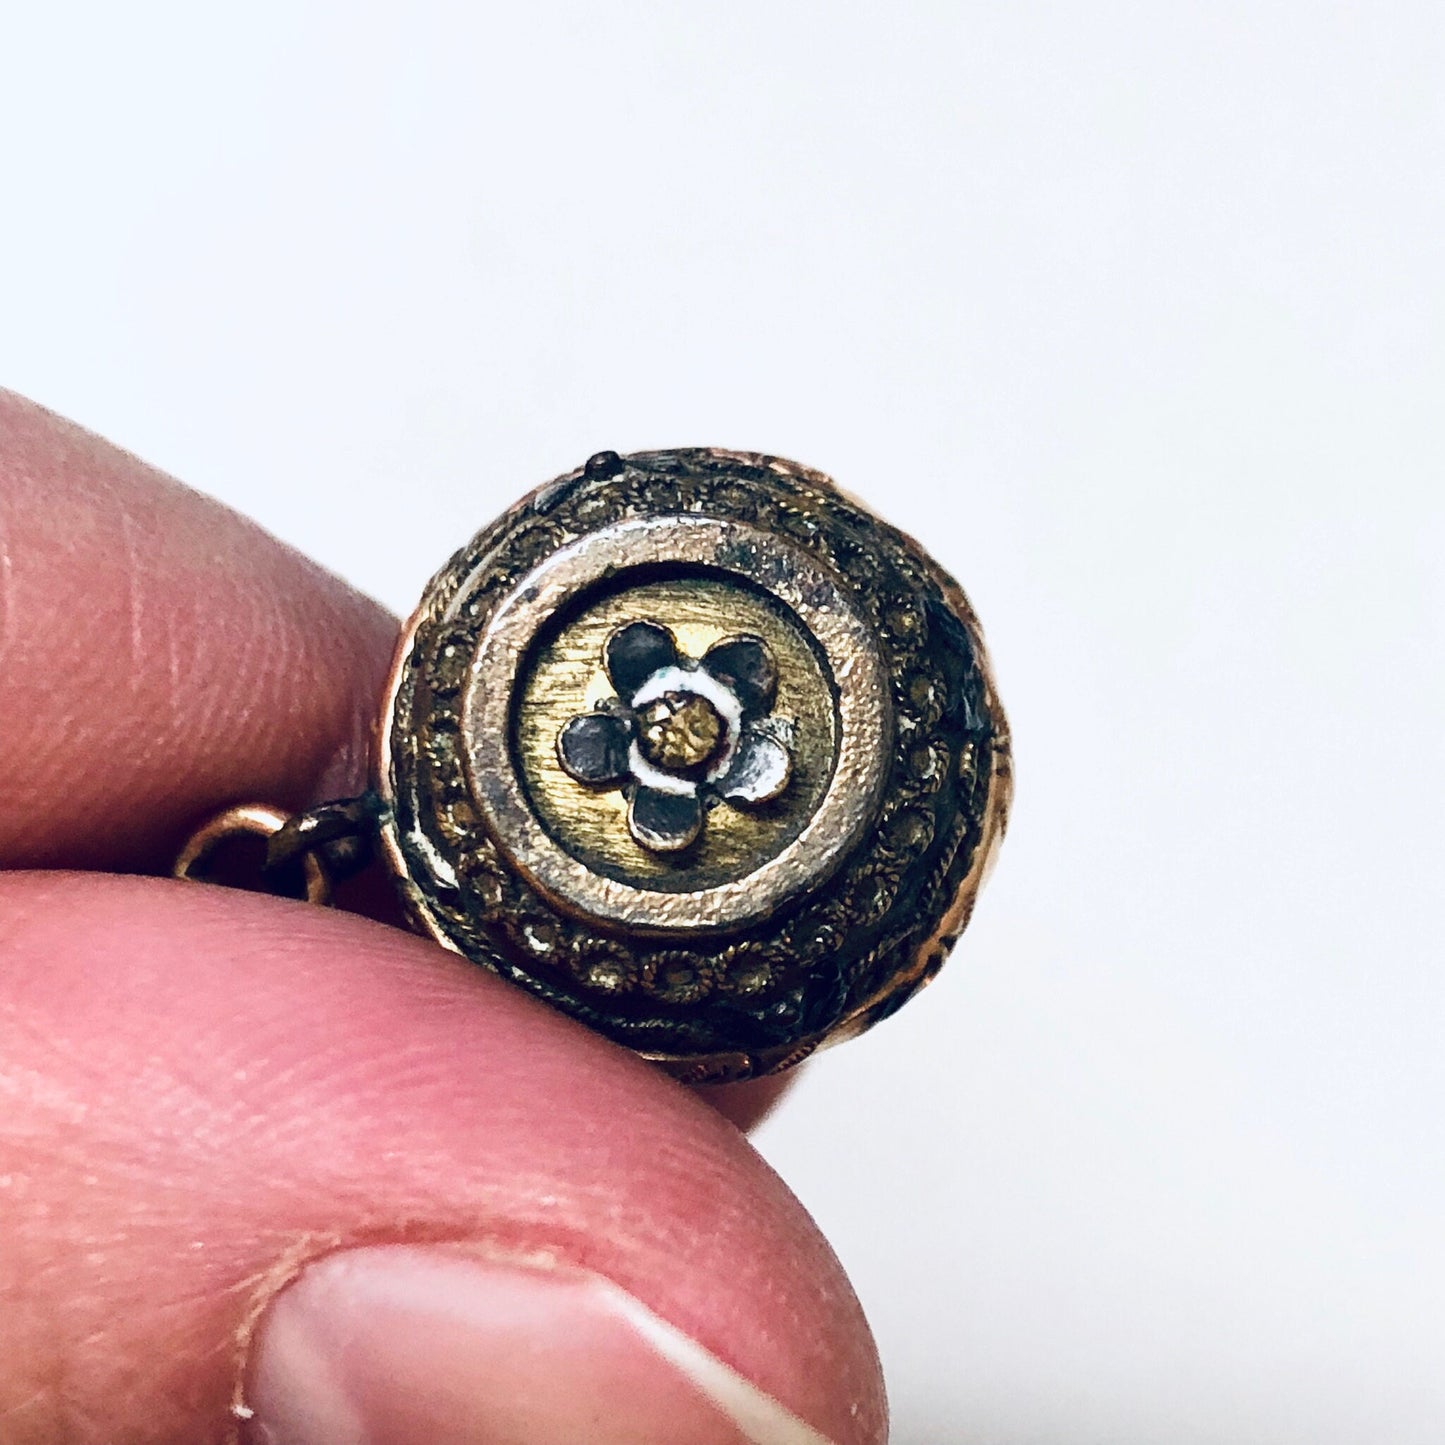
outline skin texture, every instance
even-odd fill
[[[197,818],[240,797],[297,806],[355,789],[396,626],[381,610],[241,519],[28,403],[0,393],[0,670],[8,692],[0,745],[0,868],[0,893],[0,1437],[7,1445],[225,1441],[257,1320],[305,1264],[344,1247],[428,1243],[549,1259],[610,1281],[831,1439],[853,1445],[883,1440],[885,1410],[873,1342],[843,1273],[803,1209],[721,1114],[643,1064],[465,962],[390,926],[279,900],[119,873],[160,872]],[[773,1083],[713,1094],[737,1120],[753,1119],[777,1094]]]
[[[296,809],[315,796],[354,789],[364,777],[367,739],[398,629],[389,614],[239,516],[52,415],[0,393],[0,669],[6,684],[6,726],[0,732],[0,858],[8,868],[74,866],[165,871],[187,833],[208,810],[244,795]]]

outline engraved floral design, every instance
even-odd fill
[[[693,843],[703,830],[706,810],[720,802],[747,809],[777,797],[788,785],[792,767],[788,724],[772,715],[778,675],[770,650],[759,637],[743,634],[718,641],[697,661],[683,655],[671,630],[652,620],[627,623],[612,632],[603,647],[603,664],[616,695],[569,719],[557,737],[557,753],[563,767],[576,781],[595,788],[622,787],[628,799],[628,829],[638,845],[658,853],[678,852]]]

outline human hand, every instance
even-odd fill
[[[296,808],[363,787],[367,738],[397,629],[392,617],[240,518],[25,401],[0,393],[0,868],[0,901],[0,1441],[7,1445],[189,1445],[235,1437],[277,1445],[425,1445],[467,1441],[601,1445],[870,1444],[886,1436],[883,1393],[872,1339],[843,1273],[809,1217],[738,1133],[773,1097],[771,1082],[696,1095],[482,970],[398,929],[303,904],[155,878],[194,821],[221,804],[252,796]]]

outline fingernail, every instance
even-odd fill
[[[243,1437],[253,1445],[725,1445],[829,1445],[822,1435],[617,1286],[591,1273],[545,1264],[499,1261],[444,1247],[381,1246],[340,1252],[309,1266],[271,1305],[258,1330],[245,1384]]]

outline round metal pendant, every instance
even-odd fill
[[[477,536],[432,581],[404,637],[380,725],[377,779],[385,849],[416,923],[438,940],[692,1081],[736,1079],[781,1068],[888,1015],[935,972],[964,924],[1005,820],[1011,782],[1009,743],[975,619],[960,589],[909,539],[879,521],[817,473],[775,458],[705,448],[621,456],[607,452],[531,495]]]

